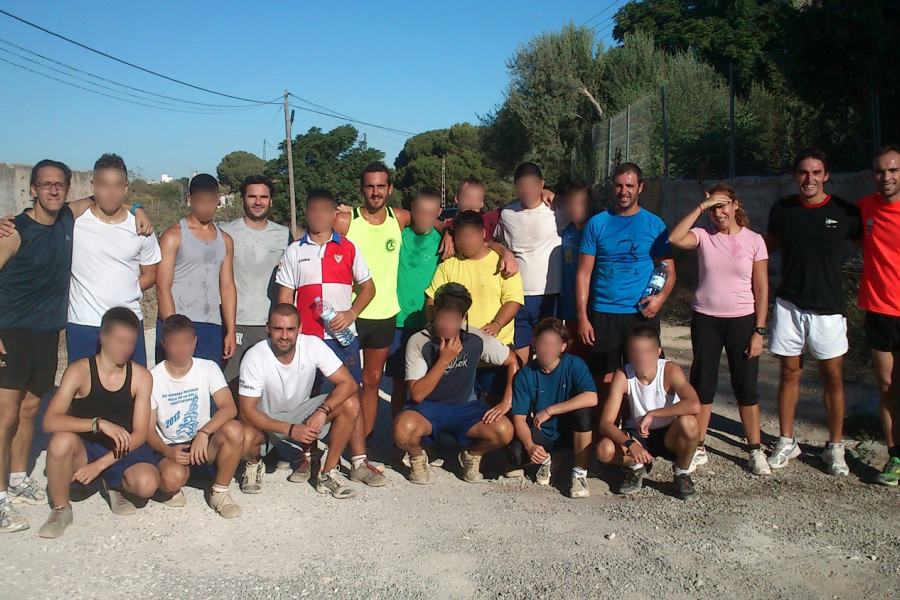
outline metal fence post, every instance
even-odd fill
[[[669,176],[668,165],[668,133],[667,112],[665,88],[664,85],[661,89],[662,128],[663,142],[663,179],[667,180]]]

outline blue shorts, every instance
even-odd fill
[[[190,470],[190,476],[194,477],[211,478],[215,478],[215,464],[209,463],[198,465],[186,465]],[[152,452],[157,465],[159,464],[164,457],[163,455],[153,450]],[[189,446],[191,441],[187,442],[173,443],[167,445],[170,447],[178,446],[186,444]]]
[[[386,362],[385,371],[385,375],[394,379],[398,378],[405,381],[405,357],[406,349],[409,339],[421,330],[421,328],[404,328],[396,328],[394,340],[390,348],[389,355]]]
[[[223,330],[221,325],[201,322],[193,322],[197,343],[193,356],[199,358],[210,360],[222,367],[224,350],[223,339]],[[161,345],[163,327],[162,320],[157,319],[155,356],[157,364],[165,359],[165,353]]]
[[[358,384],[362,381],[362,371],[360,361],[360,353],[359,338],[355,336],[350,345],[346,346],[341,345],[336,339],[324,339],[326,344],[342,361],[349,371],[351,375]]]
[[[498,398],[502,398],[506,390],[508,367],[502,366],[500,367],[481,367],[477,369],[475,388],[476,394],[482,394]]]
[[[101,472],[100,477],[104,478],[110,488],[121,489],[123,475],[128,468],[140,463],[147,463],[155,467],[158,463],[155,457],[155,453],[148,445],[144,444],[130,452]],[[86,451],[88,462],[93,462],[108,454],[110,449],[99,443],[81,437]]]
[[[68,364],[72,364],[78,360],[96,355],[99,351],[99,337],[100,327],[91,326],[68,323],[66,327],[66,344],[68,360]],[[137,343],[132,357],[132,361],[146,367],[147,362],[143,323],[141,322]]]
[[[428,444],[437,445],[441,433],[447,433],[455,437],[460,447],[466,447],[474,441],[466,436],[469,430],[475,425],[481,421],[484,415],[490,408],[487,404],[481,401],[473,401],[460,404],[445,404],[426,400],[419,403],[412,403],[405,409],[417,412],[427,419],[432,427],[432,434],[423,438]]]
[[[560,294],[546,294],[544,295],[532,295],[524,297],[525,303],[519,310],[515,318],[514,345],[516,349],[525,348],[531,346],[533,329],[542,318],[558,315],[560,300]]]

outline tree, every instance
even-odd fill
[[[250,175],[258,175],[262,173],[266,163],[260,158],[255,155],[245,151],[235,151],[228,154],[222,159],[217,168],[217,173],[220,183],[227,187],[232,191],[237,190],[245,178]]]
[[[351,205],[358,205],[361,198],[359,190],[359,179],[363,170],[370,162],[384,160],[384,153],[367,145],[364,141],[360,141],[358,131],[352,125],[343,125],[326,132],[317,127],[310,128],[307,133],[297,135],[292,142],[292,152],[298,217],[303,215],[303,202],[309,190],[315,188],[327,188],[334,194],[338,201]],[[286,222],[290,219],[290,206],[287,161],[284,142],[279,145],[280,155],[266,164],[266,174],[277,182],[272,215],[275,220]],[[396,205],[399,194],[388,200]]]

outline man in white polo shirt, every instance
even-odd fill
[[[271,311],[268,324],[269,339],[260,342],[246,352],[240,368],[239,401],[241,417],[244,423],[244,448],[245,470],[241,486],[243,493],[261,493],[264,466],[260,455],[282,440],[305,454],[317,440],[329,435],[329,448],[316,481],[316,490],[321,493],[330,493],[336,498],[348,498],[357,494],[339,472],[340,457],[347,446],[360,412],[358,385],[340,359],[318,338],[301,334],[300,318],[295,307],[288,304],[278,304]],[[330,393],[311,397],[317,371],[330,380],[335,387]],[[305,461],[288,479],[293,482],[307,481],[310,475],[309,463]]]
[[[143,236],[138,234],[134,216],[123,206],[128,187],[127,168],[120,156],[105,153],[95,164],[91,186],[95,204],[77,218],[74,226],[72,272],[69,295],[68,323],[66,329],[66,340],[69,364],[97,353],[101,320],[107,310],[122,305],[131,310],[142,320],[141,302],[142,292],[155,284],[157,266],[161,259],[160,248],[155,235]],[[142,325],[132,360],[146,366],[146,351]]]

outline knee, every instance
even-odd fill
[[[396,443],[407,443],[411,441],[415,434],[413,421],[408,416],[406,412],[402,413],[395,419],[393,428],[394,434],[394,439]]]
[[[159,481],[159,488],[167,492],[175,492],[182,488],[187,483],[189,476],[189,469],[182,465],[171,465],[160,470]]]
[[[514,431],[511,422],[504,416],[494,423],[493,431],[495,432],[496,440],[502,447],[508,444],[512,441]]]
[[[242,446],[244,438],[243,428],[239,422],[232,420],[227,422],[221,427],[219,431],[222,435],[224,442],[230,446]]]
[[[245,423],[242,424],[243,434],[243,452],[246,458],[257,458],[260,453],[259,447],[261,444],[259,431],[254,427]]]
[[[338,410],[338,414],[355,420],[358,418],[360,411],[360,402],[358,394],[354,394],[345,400],[340,406]]]
[[[135,495],[142,498],[150,498],[160,486],[160,481],[159,472],[155,469],[142,469],[140,472],[126,477],[127,482],[131,492]]]
[[[782,364],[780,369],[781,381],[787,383],[795,383],[799,382],[802,372],[802,368],[797,365],[792,365]]]
[[[677,420],[679,427],[681,436],[686,439],[690,440],[699,439],[699,424],[695,415],[682,415]]]
[[[379,387],[382,376],[382,371],[373,367],[368,368],[364,365],[362,373],[362,384],[367,387]]]
[[[608,438],[603,438],[597,445],[596,451],[598,460],[604,463],[609,463],[613,462],[616,452],[616,446],[614,442]]]
[[[0,433],[10,437],[14,435],[19,423],[20,411],[16,410],[10,410],[0,413]]]
[[[81,442],[76,434],[69,432],[58,432],[53,435],[48,444],[47,450],[48,456],[57,459],[65,457],[69,455],[73,452],[76,443]]]
[[[25,420],[33,422],[37,414],[40,402],[39,398],[33,397],[29,394],[21,404],[18,415],[20,421]]]
[[[831,389],[835,389],[841,387],[843,384],[842,369],[839,367],[829,366],[821,371],[820,375],[824,386]]]

